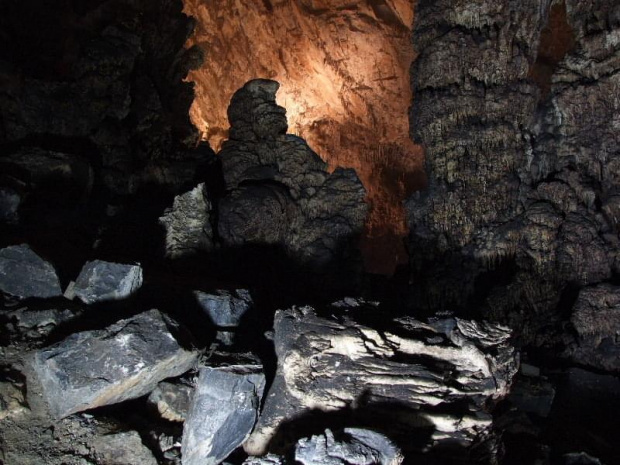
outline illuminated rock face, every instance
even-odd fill
[[[414,56],[410,38],[413,15],[413,0],[371,0],[364,2],[345,0],[266,0],[253,2],[185,0],[185,12],[196,18],[198,25],[189,45],[199,45],[205,52],[205,64],[198,70],[190,73],[189,78],[196,82],[196,98],[191,110],[192,120],[216,151],[228,137],[227,107],[234,92],[249,80],[256,78],[274,79],[281,84],[277,102],[287,110],[289,131],[302,137],[332,167],[354,167],[367,190],[370,210],[363,246],[368,271],[390,273],[405,257],[401,239],[407,232],[401,201],[424,182],[421,166],[422,152],[409,138],[408,110],[412,99],[409,83],[409,68]]]

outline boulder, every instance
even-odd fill
[[[133,265],[113,263],[100,260],[94,260],[85,264],[76,280],[73,288],[73,292],[83,303],[90,304],[101,302],[120,300],[128,298],[136,292],[141,286],[143,281],[143,273],[140,265]]]
[[[174,383],[164,381],[159,383],[155,389],[151,393],[148,398],[148,403],[158,411],[161,417],[169,421],[177,422],[181,422],[185,421],[194,389],[186,384]]]
[[[299,440],[295,448],[295,460],[305,465],[346,465],[350,464],[363,465],[399,465],[404,458],[398,447],[393,444],[388,438],[381,434],[373,431],[357,428],[344,428],[344,437],[336,439],[333,433],[327,428],[323,434]]]
[[[44,298],[57,297],[62,295],[59,279],[53,266],[32,251],[28,245],[11,246],[0,250],[0,291],[19,298]]]
[[[157,310],[151,310],[125,320],[121,320],[105,329],[76,333],[56,344],[36,352],[33,361],[33,373],[42,387],[44,397],[54,417],[63,418],[73,413],[142,396],[153,390],[162,379],[181,375],[192,367],[198,356],[197,352],[184,349],[177,340],[175,323]]]
[[[243,315],[252,307],[253,303],[251,296],[248,290],[244,289],[238,289],[233,291],[223,290],[218,290],[211,292],[194,291],[194,295],[199,306],[210,318],[213,324],[221,328],[233,328],[238,326]]]
[[[263,455],[271,442],[277,443],[285,420],[320,412],[344,412],[375,424],[402,431],[406,443],[413,443],[412,437],[425,438],[417,447],[422,448],[449,443],[470,446],[482,433],[490,430],[492,419],[488,411],[493,402],[507,395],[518,365],[517,353],[510,343],[511,331],[504,326],[455,318],[433,319],[426,323],[411,318],[363,320],[363,309],[355,308],[350,313],[341,307],[322,309],[322,315],[338,315],[324,318],[313,307],[305,306],[276,311],[274,342],[278,359],[278,369],[258,424],[244,447],[250,455]],[[285,429],[293,432],[295,426],[289,423]],[[371,313],[378,314],[374,306]]]
[[[107,465],[125,465],[129,464],[152,465],[157,465],[158,463],[153,454],[143,443],[138,433],[134,431],[129,431],[120,433],[97,436],[93,443],[94,453],[99,463],[103,463]]]
[[[229,454],[246,440],[257,421],[260,403],[265,385],[265,378],[260,365],[235,365],[222,367],[201,367],[195,391],[187,418],[184,424],[182,444],[182,465],[215,465],[221,463]]]
[[[213,233],[210,220],[212,206],[207,194],[205,184],[202,183],[186,193],[176,196],[172,207],[167,209],[159,221],[165,230],[165,243],[166,257],[174,259],[193,255],[199,251],[210,251],[213,247]]]

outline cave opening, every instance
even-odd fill
[[[287,110],[288,131],[305,139],[313,150],[334,170],[339,167],[355,169],[366,189],[369,212],[360,246],[367,272],[389,275],[408,260],[403,240],[408,233],[403,202],[412,192],[424,186],[423,150],[410,139],[408,112],[412,99],[408,69],[416,56],[411,46],[411,31],[414,15],[414,0],[368,0],[363,2],[312,0],[265,0],[258,2],[184,0],[184,12],[196,19],[196,28],[186,47],[200,47],[205,57],[203,65],[189,74],[188,80],[195,82],[195,98],[190,111],[191,120],[216,152],[228,137],[227,109],[233,93],[251,79],[266,78],[279,81],[278,103]]]

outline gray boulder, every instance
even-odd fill
[[[313,410],[328,412],[343,410],[378,421],[385,421],[392,427],[401,429],[406,439],[420,431],[431,431],[426,447],[448,443],[469,446],[484,432],[490,430],[492,419],[487,409],[493,402],[506,396],[517,369],[517,354],[509,342],[511,330],[498,325],[452,318],[432,320],[426,323],[410,318],[373,322],[378,329],[356,320],[361,309],[354,309],[350,314],[343,308],[324,310],[339,317],[320,317],[313,308],[306,306],[277,311],[274,323],[274,342],[278,360],[278,369],[258,424],[243,448],[251,455],[263,455],[285,420],[298,417]],[[390,412],[385,405],[398,406]]]
[[[181,375],[192,367],[198,356],[197,352],[185,350],[179,343],[174,335],[175,325],[171,320],[157,310],[151,310],[125,320],[121,320],[106,329],[77,333],[54,345],[36,352],[33,361],[33,373],[42,386],[43,394],[53,415],[57,418],[63,418],[73,413],[142,396],[153,390],[159,382],[166,378]]]
[[[265,378],[260,365],[237,365],[217,368],[205,367],[201,368],[188,416],[184,424],[182,444],[182,465],[216,465],[223,461],[229,454],[246,440],[257,420],[259,408],[265,384]]]
[[[223,290],[217,290],[211,293],[199,291],[194,291],[194,295],[198,304],[201,308],[210,318],[213,324],[221,328],[233,328],[238,326],[241,318],[252,306],[253,302],[249,291],[244,289],[238,289],[233,291]]]
[[[305,465],[346,465],[350,464],[363,465],[399,465],[404,458],[398,447],[391,442],[387,437],[374,431],[356,428],[344,428],[345,437],[337,440],[329,428],[322,434],[299,440],[295,448],[295,460]]]
[[[159,383],[149,396],[148,403],[158,411],[161,417],[167,420],[177,422],[181,422],[185,421],[194,389],[186,384],[174,383],[164,381]]]
[[[199,251],[210,251],[213,247],[213,233],[210,222],[211,206],[204,183],[191,190],[176,197],[172,207],[167,209],[159,221],[165,230],[165,242],[166,256],[173,259],[190,256]]]
[[[54,268],[50,263],[45,261],[34,252],[25,244],[12,246],[0,250],[0,291],[19,298],[44,298],[57,297],[62,295],[59,279]]]
[[[94,455],[98,460],[98,463],[102,463],[106,465],[126,465],[130,464],[143,465],[157,465],[158,463],[153,454],[143,443],[138,433],[134,431],[128,431],[120,433],[97,436],[93,443]]]
[[[85,264],[80,273],[73,287],[73,293],[83,302],[87,304],[126,299],[136,292],[141,286],[143,282],[143,275],[142,268],[138,265],[119,264],[100,260],[94,260]]]

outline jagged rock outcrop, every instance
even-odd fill
[[[617,91],[620,49],[615,38],[619,32],[618,6],[602,0],[593,2],[532,0],[517,3],[508,0],[458,4],[446,1],[420,1],[417,7],[413,41],[419,54],[412,71],[412,86],[416,97],[411,112],[411,135],[425,147],[429,189],[409,200],[412,253],[418,302],[427,302],[431,307],[455,305],[465,307],[474,305],[488,317],[520,328],[520,336],[526,343],[551,344],[561,342],[561,307],[569,303],[575,288],[609,280],[617,269],[619,245],[615,218],[618,184],[616,160],[620,150],[614,123],[620,104]]]
[[[165,253],[166,257],[173,259],[194,255],[199,252],[212,250],[214,245],[213,230],[210,222],[211,218],[212,204],[208,197],[207,191],[204,182],[189,191],[175,197],[172,207],[166,210],[163,216],[159,219],[159,223],[165,228]]]
[[[54,418],[63,418],[73,413],[138,397],[149,393],[165,378],[179,376],[190,369],[198,357],[198,352],[184,349],[175,336],[175,324],[157,310],[151,310],[128,319],[119,321],[106,329],[76,333],[55,345],[35,352],[32,364],[37,381],[41,384],[45,399]]]
[[[283,249],[291,259],[312,269],[319,269],[339,260],[362,231],[367,210],[364,200],[365,190],[352,170],[337,169],[332,175],[327,172],[327,165],[298,137],[286,134],[287,124],[284,108],[277,105],[275,99],[279,84],[274,81],[258,79],[249,82],[233,96],[229,109],[230,139],[225,142],[220,153],[227,194],[220,202],[218,232],[224,244],[229,247],[258,246],[271,246]]]
[[[377,427],[384,420],[392,431],[401,428],[407,444],[420,449],[441,445],[443,441],[468,446],[491,427],[491,417],[487,410],[490,404],[506,395],[517,368],[517,355],[510,343],[510,330],[501,326],[451,318],[433,320],[426,323],[408,317],[369,325],[357,320],[363,311],[360,307],[349,310],[340,306],[324,310],[328,316],[322,317],[312,307],[296,307],[276,312],[274,342],[278,359],[278,370],[257,426],[244,447],[250,455],[264,454],[280,434],[294,434],[294,418],[303,423],[304,416],[315,412],[332,412],[352,410],[353,415],[368,415]]]
[[[5,248],[0,250],[0,291],[8,295],[18,298],[44,298],[57,297],[62,295],[59,279],[52,264],[44,260],[25,244]]]
[[[610,372],[620,373],[620,287],[606,284],[593,287],[587,287],[581,290],[575,304],[571,318],[571,322],[577,334],[577,340],[568,347],[566,354],[574,361],[582,365]]]

